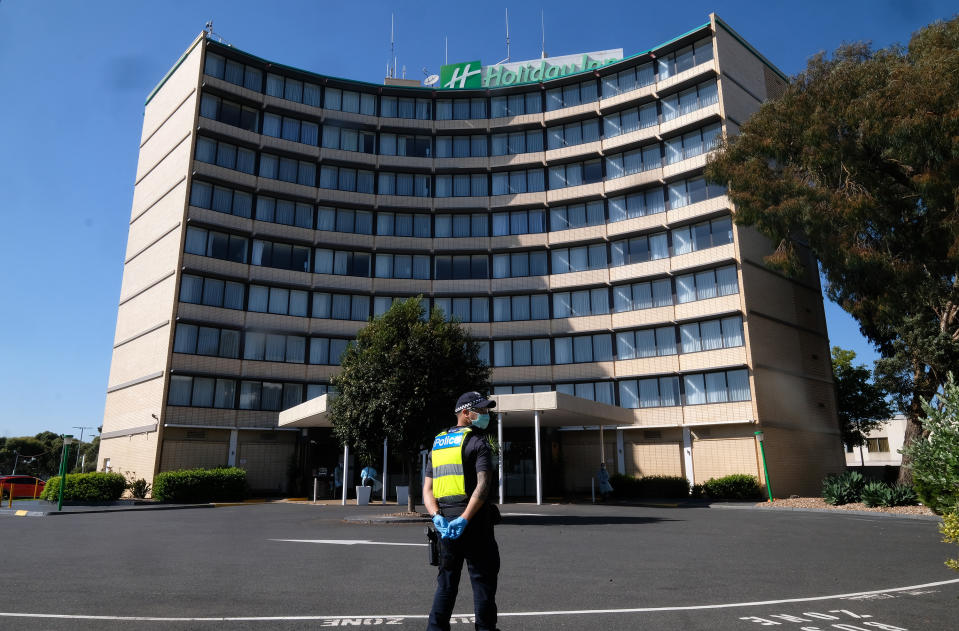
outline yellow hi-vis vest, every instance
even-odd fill
[[[434,497],[439,503],[448,504],[454,504],[467,501],[465,482],[463,456],[463,448],[472,429],[468,427],[458,427],[441,433],[435,437],[432,449],[433,491]]]

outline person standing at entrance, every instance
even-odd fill
[[[437,587],[428,621],[427,631],[450,631],[450,620],[457,595],[464,559],[467,565],[474,596],[475,628],[484,631],[495,631],[497,615],[495,597],[500,561],[498,548],[494,536],[495,509],[486,502],[493,479],[493,465],[490,447],[485,434],[490,419],[488,411],[496,405],[478,392],[468,392],[459,397],[454,410],[457,424],[435,437],[424,477],[423,493],[424,503],[440,536],[440,562],[437,579]]]

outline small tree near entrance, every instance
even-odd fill
[[[386,438],[391,450],[401,454],[411,479],[420,450],[428,447],[437,433],[455,423],[453,409],[457,397],[464,392],[473,390],[489,392],[491,368],[479,358],[479,345],[458,321],[447,322],[442,311],[436,308],[427,316],[418,296],[392,305],[390,310],[373,320],[360,332],[341,357],[341,371],[330,380],[339,394],[330,402],[330,416],[334,434],[340,442],[352,446],[361,462],[373,463]],[[407,509],[414,509],[414,490],[411,485]]]

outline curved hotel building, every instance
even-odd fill
[[[624,59],[618,50],[489,67],[476,62],[446,66],[437,85],[390,79],[381,85],[330,77],[266,61],[201,34],[147,98],[98,466],[150,478],[159,471],[230,464],[245,468],[254,489],[287,491],[291,461],[308,470],[334,466],[311,452],[330,435],[277,427],[278,412],[325,393],[343,349],[367,321],[412,295],[466,324],[493,368],[494,394],[558,391],[627,410],[632,423],[604,433],[610,469],[633,475],[681,475],[697,483],[733,472],[764,476],[756,432],[762,430],[769,476],[777,495],[815,491],[823,475],[843,467],[821,293],[814,261],[803,278],[787,278],[763,266],[771,245],[755,231],[735,225],[725,189],[702,178],[707,155],[719,137],[734,134],[752,111],[784,90],[785,76],[713,14],[707,23],[664,44]],[[600,452],[595,422],[592,427],[542,429],[551,494],[586,490]],[[517,433],[508,454],[507,495],[531,495],[523,480],[531,444]]]

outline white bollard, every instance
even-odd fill
[[[318,484],[318,478],[314,476],[313,495],[313,503],[315,506],[316,500],[317,502]]]

